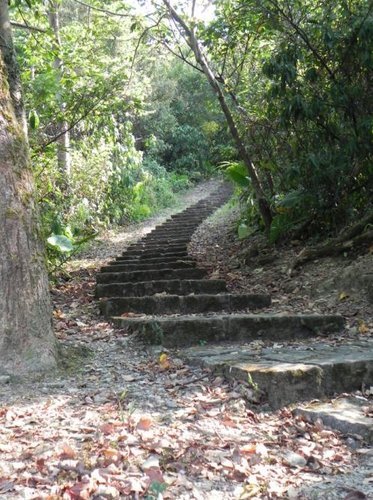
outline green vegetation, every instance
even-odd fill
[[[173,203],[175,193],[221,169],[235,183],[242,209],[238,230],[240,239],[264,228],[272,241],[301,231],[303,235],[336,233],[346,221],[354,221],[371,208],[373,181],[371,132],[372,128],[372,4],[369,0],[327,1],[301,0],[219,0],[214,3],[215,13],[209,22],[191,13],[190,6],[170,5],[167,0],[153,2],[153,13],[140,14],[122,0],[80,2],[73,0],[17,0],[11,4],[12,19],[18,23],[15,39],[25,95],[34,173],[36,177],[44,238],[48,243],[51,263],[61,252],[66,255],[102,227],[142,219]]]

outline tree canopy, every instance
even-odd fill
[[[144,218],[161,206],[172,203],[174,192],[216,171],[224,171],[240,190],[242,205],[241,236],[258,228],[265,229],[272,241],[305,227],[307,233],[334,233],[347,221],[359,218],[369,205],[372,192],[371,132],[372,4],[367,0],[332,1],[222,0],[210,3],[154,1],[141,8],[123,1],[17,0],[10,5],[29,123],[33,165],[42,215],[44,238],[48,241],[51,260],[63,249],[62,242],[70,249],[105,225]],[[202,15],[207,5],[210,15]]]

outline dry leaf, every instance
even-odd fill
[[[136,426],[136,429],[141,431],[145,431],[149,430],[152,426],[153,425],[153,421],[150,417],[144,416],[145,417],[141,417]]]
[[[341,301],[346,299],[350,296],[345,292],[343,290],[339,295],[339,300]]]
[[[168,369],[170,366],[169,356],[165,353],[162,353],[159,358],[159,363],[162,369]]]
[[[359,324],[358,330],[360,334],[364,334],[369,333],[370,329],[369,328],[364,321],[360,321]]]
[[[59,456],[61,460],[66,459],[72,459],[76,457],[76,450],[73,449],[69,444],[65,443],[63,443],[61,451]]]

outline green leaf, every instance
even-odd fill
[[[39,117],[36,111],[35,110],[31,110],[29,114],[29,122],[30,128],[34,130],[38,128],[40,122]]]
[[[251,184],[249,177],[247,175],[247,171],[245,166],[241,163],[232,163],[226,168],[225,172],[229,179],[230,179],[241,187],[246,188],[250,186]]]
[[[70,239],[63,235],[51,235],[47,240],[48,244],[50,245],[59,251],[63,253],[67,253],[72,251],[74,248],[74,246]]]
[[[238,227],[238,235],[239,239],[244,239],[248,237],[252,232],[252,229],[245,223],[241,223]]]

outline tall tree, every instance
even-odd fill
[[[254,164],[248,152],[243,138],[241,135],[233,114],[231,111],[225,92],[214,72],[211,64],[201,44],[196,35],[195,29],[193,25],[193,21],[189,24],[176,10],[171,4],[169,0],[162,0],[165,5],[172,20],[178,25],[183,36],[193,53],[197,63],[205,75],[211,87],[218,99],[221,108],[225,116],[229,130],[235,143],[239,155],[246,168],[252,184],[253,190],[256,196],[259,210],[267,231],[269,231],[272,220],[271,208],[259,176]],[[193,1],[193,9],[195,3]]]
[[[65,102],[59,102],[59,105],[62,118],[58,121],[56,129],[58,138],[57,143],[57,156],[58,166],[63,178],[63,183],[68,187],[71,170],[70,137],[69,125],[67,121],[64,117],[65,113]],[[49,23],[54,35],[54,51],[55,53],[54,66],[56,70],[58,81],[58,88],[60,88],[61,82],[61,78],[63,71],[63,62],[60,55],[61,45],[59,3],[53,0],[50,0],[48,12],[49,16]],[[61,101],[58,95],[57,97],[57,101]]]
[[[8,12],[8,0],[0,0],[0,285],[0,371],[16,374],[55,367],[56,361],[56,344],[51,324],[51,310],[47,276],[44,263],[43,249],[39,239],[32,173],[30,167],[25,116]]]

